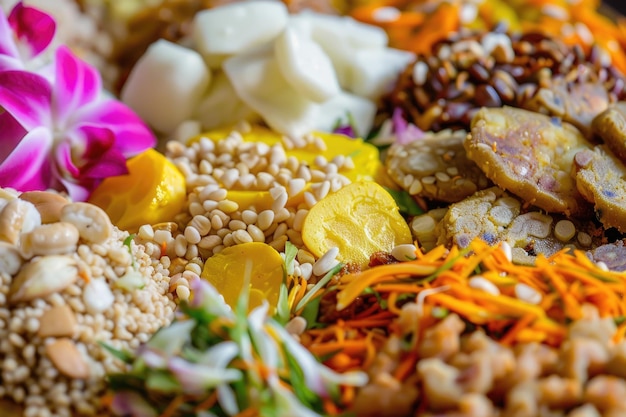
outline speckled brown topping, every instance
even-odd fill
[[[508,107],[502,108],[482,108],[473,119],[471,133],[465,143],[468,156],[480,166],[488,177],[496,184],[522,198],[528,203],[550,212],[558,212],[574,216],[587,215],[591,209],[576,189],[574,180],[571,174],[574,154],[580,150],[591,149],[592,145],[584,138],[576,128],[555,118],[525,110]]]
[[[480,191],[458,203],[451,205],[441,220],[436,224],[436,229],[440,234],[437,244],[455,245],[466,247],[473,239],[478,237],[491,244],[506,242],[510,245],[514,262],[522,264],[532,264],[539,253],[549,256],[566,247],[589,250],[600,245],[602,241],[602,233],[598,233],[598,227],[591,221],[583,221],[554,214],[550,215],[531,207],[524,207],[523,201],[497,187],[493,187]],[[419,240],[419,235],[415,233],[417,225],[411,224],[415,235]]]
[[[587,150],[577,153],[574,159],[576,172],[576,185],[584,197],[594,204],[597,218],[606,228],[615,227],[622,233],[626,232],[626,184],[624,180],[626,176],[626,167],[610,151],[606,146],[601,145],[592,150]]]
[[[454,132],[448,130],[436,133],[427,133],[425,137],[405,145],[397,144],[392,145],[387,154],[385,164],[388,174],[398,185],[413,195],[430,200],[452,203],[457,202],[481,189],[492,185],[477,164],[468,159],[463,144],[467,133],[463,131]]]
[[[616,103],[600,114],[594,119],[592,125],[594,133],[600,137],[613,152],[622,162],[626,163],[626,100]]]

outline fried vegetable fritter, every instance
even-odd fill
[[[575,181],[571,174],[574,155],[581,150],[591,149],[592,146],[574,126],[563,122],[558,118],[511,107],[483,108],[473,117],[471,132],[464,143],[469,158],[475,162],[494,183],[520,197],[529,204],[550,212],[555,212],[578,217],[587,216],[591,211],[589,205],[576,189]]]
[[[570,247],[587,250],[599,246],[602,242],[602,233],[592,221],[583,221],[567,218],[560,214],[547,214],[534,207],[526,208],[523,201],[498,187],[493,187],[478,192],[458,203],[452,204],[437,226],[440,233],[438,244],[455,245],[466,247],[473,239],[478,237],[490,244],[506,242],[511,246],[513,259],[516,263],[531,264],[539,253],[549,256],[566,247]]]
[[[602,139],[608,147],[621,161],[626,163],[626,101],[622,101],[614,104],[594,118],[592,125],[594,133]]]
[[[387,155],[385,164],[389,175],[396,183],[412,195],[435,201],[451,203],[457,202],[479,190],[486,188],[492,185],[479,167],[472,161],[468,159],[463,145],[467,132],[446,130],[436,133],[427,133],[424,138],[405,144],[395,144],[391,146]]]
[[[592,150],[585,150],[575,154],[576,185],[581,194],[589,201],[593,203],[598,220],[607,228],[614,227],[622,233],[626,232],[626,180],[626,166],[604,145],[600,145]]]

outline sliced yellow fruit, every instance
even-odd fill
[[[106,178],[94,191],[90,197],[89,202],[98,206],[105,210],[115,225],[123,230],[134,232],[142,225],[173,221],[175,215],[182,211],[186,197],[186,182],[183,175],[174,164],[156,150],[150,149],[130,159],[127,164],[129,173],[125,175]]]
[[[265,243],[257,242],[250,242],[229,247],[207,259],[202,272],[201,277],[211,283],[223,296],[227,304],[235,308],[241,292],[246,281],[246,263],[251,261],[249,281],[249,310],[262,304],[263,300],[268,300],[271,310],[275,308],[278,302],[280,287],[283,281],[283,259],[275,249]]]
[[[368,265],[371,254],[378,251],[391,251],[395,245],[412,243],[412,236],[407,223],[400,213],[397,205],[393,198],[383,187],[372,181],[361,181],[350,184],[317,202],[308,213],[303,225],[302,236],[304,243],[313,254],[319,257],[333,247],[339,248],[338,259],[343,262],[354,262],[364,267]]]

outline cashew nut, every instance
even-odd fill
[[[75,282],[78,278],[78,272],[76,260],[68,256],[56,255],[50,255],[37,258],[24,265],[19,272],[11,284],[9,295],[9,300],[14,303],[24,301],[28,301],[39,298],[45,297],[53,293],[61,291]]]
[[[20,250],[23,256],[27,259],[37,255],[48,255],[67,254],[75,252],[79,239],[79,232],[73,224],[65,222],[56,222],[58,223],[44,224],[37,227],[30,232],[21,234],[20,243]]]
[[[46,224],[50,223],[59,222],[61,211],[64,206],[70,202],[67,199],[61,195],[56,193],[44,191],[30,191],[20,194],[19,198],[26,201],[33,203],[41,215],[42,223]]]
[[[102,243],[108,239],[112,234],[112,230],[113,226],[108,216],[104,210],[92,204],[79,202],[71,203],[64,206],[61,211],[61,221],[67,222],[73,224],[78,230],[80,236],[83,240],[94,243]]]
[[[13,199],[6,204],[0,213],[0,240],[15,244],[17,244],[21,233],[29,232],[38,226],[42,224],[40,215],[35,206],[30,202],[18,199]]]
[[[7,273],[11,276],[15,275],[18,272],[22,265],[23,261],[18,250],[15,246],[5,242],[0,242],[0,271],[3,271]]]

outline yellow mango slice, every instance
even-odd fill
[[[98,206],[105,210],[115,225],[123,230],[134,232],[142,225],[173,221],[174,216],[182,210],[186,197],[186,182],[184,177],[177,167],[155,149],[150,149],[128,160],[127,166],[130,173],[125,175],[106,178],[94,191],[90,197],[89,202]]]
[[[350,184],[317,202],[308,213],[303,225],[302,236],[304,243],[313,254],[319,257],[333,247],[339,248],[338,259],[343,262],[354,262],[364,267],[368,265],[371,254],[377,251],[391,251],[395,245],[412,243],[412,236],[408,226],[392,196],[384,188],[372,181],[361,181]]]
[[[229,247],[207,259],[202,272],[201,277],[211,283],[223,296],[227,304],[235,308],[244,284],[246,269],[246,261],[252,261],[249,288],[249,310],[262,304],[263,300],[268,300],[271,310],[275,309],[278,302],[280,287],[283,281],[283,259],[275,249],[265,243],[257,242],[250,242]]]

